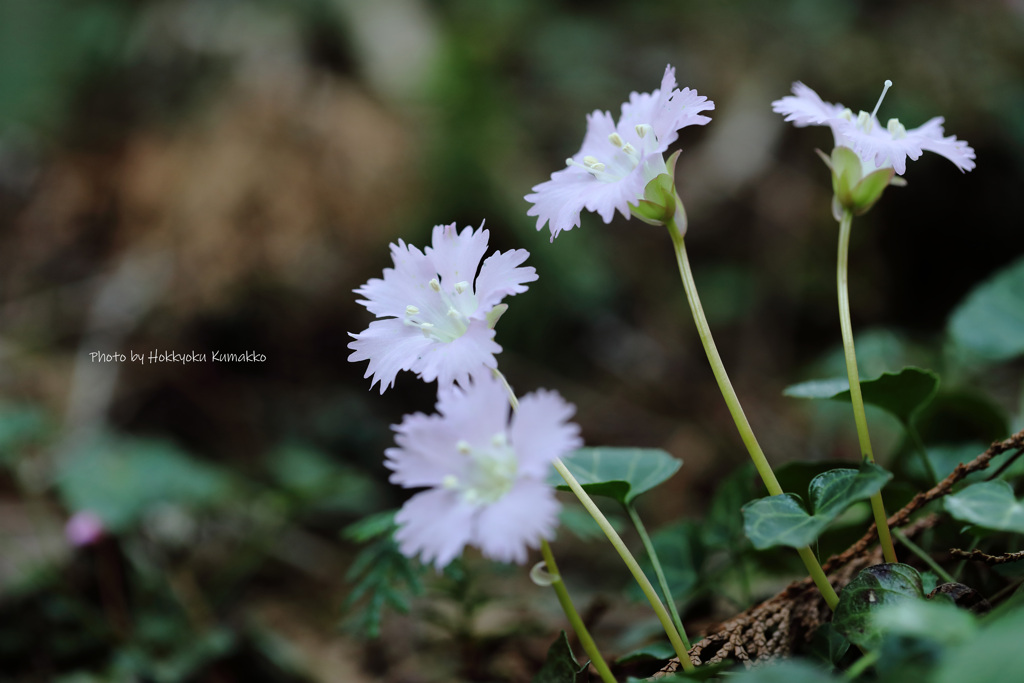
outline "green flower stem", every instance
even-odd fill
[[[743,442],[755,466],[770,495],[781,495],[783,491],[752,430],[729,378],[716,346],[699,298],[686,251],[683,235],[674,221],[669,221],[667,228],[673,242],[682,281],[696,326],[714,375]],[[838,596],[825,575],[817,559],[808,547],[797,550],[807,570],[829,607],[834,610],[838,602]]]
[[[652,564],[654,571],[674,624],[685,646],[689,650],[691,646],[683,625],[658,556],[648,533],[634,506],[630,503],[624,506],[638,534]]]
[[[868,462],[875,463],[873,455],[859,379],[850,314],[848,287],[848,266],[849,244],[853,216],[849,210],[844,210],[840,223],[840,230],[837,265],[837,284],[841,329],[855,421],[862,457]],[[887,522],[887,517],[880,491],[871,496],[870,502],[885,561],[889,563],[898,562]]]
[[[946,582],[951,583],[956,583],[955,579],[932,558],[928,553],[909,538],[900,529],[894,529],[893,534],[898,540],[926,564],[932,571]]]
[[[561,577],[550,546],[546,540],[541,539],[541,550],[547,572],[552,578],[552,587],[555,591],[560,604],[581,645],[604,683],[617,683],[607,664],[573,604],[564,582]]]
[[[798,554],[804,564],[806,569],[825,601],[830,610],[835,611],[840,599],[831,585],[816,556],[808,546],[797,549]]]
[[[844,674],[844,679],[852,681],[856,679],[877,663],[881,656],[880,652],[876,650],[869,652],[865,652],[862,657],[853,663]],[[860,649],[864,652],[863,648]]]
[[[919,433],[914,422],[913,417],[911,417],[906,427],[906,430],[912,442],[917,453],[921,459],[926,475],[930,477],[930,483],[933,484],[939,483],[940,479],[927,453],[927,450]]]
[[[594,502],[578,482],[559,457],[553,464],[556,470],[565,481],[587,511],[605,534],[626,565],[641,589],[649,600],[671,643],[684,669],[688,671],[695,669],[688,655],[688,649],[672,622],[653,587],[620,537]],[[514,411],[518,409],[518,401],[513,390],[502,373],[495,368],[491,373],[503,383]]]
[[[554,464],[555,469],[563,478],[584,507],[603,531],[624,562],[650,603],[657,617],[665,631],[685,671],[693,670],[694,666],[689,657],[688,650],[673,623],[653,586],[644,574],[639,565],[611,524],[560,459],[555,459]]]

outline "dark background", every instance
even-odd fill
[[[977,170],[963,175],[936,154],[908,164],[907,188],[890,188],[875,209],[855,222],[851,251],[852,312],[866,376],[912,362],[943,371],[944,388],[986,386],[1007,416],[1020,422],[1020,366],[980,375],[944,354],[946,317],[971,287],[1024,252],[1019,197],[1024,181],[1024,6],[1014,0],[913,2],[720,1],[638,2],[263,0],[3,0],[0,4],[0,395],[9,435],[27,418],[33,438],[0,440],[0,610],[30,609],[39,596],[23,586],[82,559],[63,546],[61,525],[83,500],[68,492],[66,468],[97,438],[114,438],[123,449],[169,447],[248,485],[213,506],[269,515],[310,543],[303,550],[262,549],[232,597],[211,598],[218,620],[259,605],[318,680],[340,680],[326,659],[343,646],[382,680],[404,680],[378,651],[334,640],[352,548],[337,531],[364,514],[397,507],[406,493],[387,484],[381,455],[403,413],[431,410],[435,391],[406,373],[382,398],[347,360],[349,336],[371,321],[351,291],[390,264],[387,244],[400,238],[422,247],[434,224],[487,225],[493,249],[527,248],[541,279],[513,300],[498,328],[502,370],[521,394],[545,386],[574,402],[587,444],[665,448],[687,465],[644,506],[653,527],[683,514],[699,518],[716,483],[747,459],[699,347],[666,234],[632,219],[604,225],[594,214],[553,243],[535,227],[522,197],[579,148],[589,110],[617,110],[630,91],[652,91],[669,62],[679,82],[716,102],[710,125],[682,130],[677,183],[689,215],[688,251],[717,343],[756,432],[772,462],[857,457],[847,412],[815,409],[780,395],[784,386],[810,377],[843,375],[835,297],[836,224],[829,213],[830,177],[813,150],[832,148],[829,130],[792,128],[769,108],[800,79],[828,100],[871,111],[886,77],[895,82],[878,115],[915,127],[935,115],[977,151]],[[95,364],[89,352],[263,353],[266,363]],[[341,488],[316,489],[302,508],[274,461],[287,448],[313,453],[311,467]],[[27,664],[12,645],[5,661],[26,677],[76,668],[53,654],[46,665]],[[876,449],[884,457],[899,441],[893,425],[877,414]],[[72,581],[66,588],[73,604],[98,601]],[[130,538],[150,511],[144,506],[118,533]],[[90,649],[80,665],[100,669],[105,657]]]

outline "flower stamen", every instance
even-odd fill
[[[884,82],[883,90],[874,108],[871,113],[870,117],[874,119],[885,96],[888,90],[893,84],[891,80],[887,79]]]
[[[907,132],[905,127],[895,118],[890,118],[887,124],[887,129],[894,139],[902,139],[907,137]]]

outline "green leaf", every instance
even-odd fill
[[[559,527],[567,530],[583,541],[588,541],[605,538],[604,532],[589,513],[580,506],[562,506],[559,512]],[[610,512],[605,512],[605,517],[614,530],[620,533],[626,528],[626,520],[620,515]]]
[[[719,483],[704,520],[701,524],[701,542],[708,547],[733,551],[744,536],[743,519],[740,511],[744,504],[756,498],[758,493],[753,464],[748,462],[738,468]]]
[[[154,440],[107,437],[90,443],[72,453],[67,464],[59,471],[56,484],[71,510],[90,510],[97,514],[111,530],[122,531],[139,521],[145,513],[157,505],[165,503],[194,507],[208,507],[226,501],[234,484],[227,474],[214,466],[194,459],[168,442]]]
[[[719,675],[736,666],[735,662],[728,660],[714,663],[702,665],[689,672],[681,670],[656,679],[658,683],[670,683],[678,681],[727,680],[724,676],[719,679]],[[625,683],[647,683],[653,679],[628,676]]]
[[[598,447],[580,449],[563,458],[563,462],[588,494],[609,497],[623,504],[629,504],[640,495],[670,478],[682,466],[682,461],[659,449]],[[568,490],[568,486],[554,471],[548,481],[562,490]]]
[[[347,527],[343,533],[344,537],[362,542],[372,540],[357,555],[347,571],[345,580],[354,585],[343,603],[342,611],[346,613],[346,622],[351,631],[361,638],[374,639],[379,637],[384,610],[390,608],[402,613],[409,612],[409,597],[423,594],[421,575],[424,569],[419,563],[414,563],[400,552],[392,536],[396,528],[394,521],[394,510],[369,516]],[[362,606],[356,608],[362,600]]]
[[[987,449],[987,444],[979,441],[971,443],[949,444],[927,446],[927,456],[936,475],[941,479],[949,475],[959,464],[969,462]],[[927,476],[919,457],[915,454],[908,454],[904,463],[904,468],[909,475],[917,477]],[[970,482],[984,478],[987,475],[983,472],[976,472],[967,477],[966,481]]]
[[[863,570],[841,591],[839,603],[834,614],[833,623],[837,631],[855,644],[868,649],[877,648],[882,641],[882,630],[875,622],[876,615],[882,608],[923,598],[921,577],[915,569],[907,565],[896,563],[873,565]]]
[[[41,442],[54,430],[49,417],[44,411],[37,407],[24,404],[14,404],[0,403],[0,463],[13,462],[17,455],[19,449],[28,445]]]
[[[864,402],[877,406],[891,413],[907,426],[913,417],[932,400],[938,389],[939,377],[932,371],[908,365],[897,373],[886,372],[873,379],[861,380],[860,384]],[[783,394],[791,397],[813,399],[826,399],[849,402],[851,399],[849,381],[845,377],[832,379],[814,380],[790,386],[783,390]]]
[[[853,503],[866,499],[881,489],[892,475],[876,465],[864,463],[860,470],[848,469],[837,469],[822,473],[811,481],[809,492],[812,514],[807,513],[797,495],[785,494],[758,499],[742,507],[745,532],[755,548],[761,550],[780,545],[801,548],[813,543],[829,524]]]
[[[769,662],[746,671],[741,671],[727,680],[738,683],[832,683],[845,680],[830,674],[821,668],[804,660],[795,659]]]
[[[666,661],[676,657],[675,649],[670,642],[668,640],[651,643],[630,652],[616,659],[614,663],[619,665],[651,660]]]
[[[545,662],[536,675],[531,679],[531,683],[582,683],[590,677],[584,673],[587,665],[581,666],[576,659],[569,645],[565,631],[561,631],[559,636],[549,648]]]
[[[974,484],[944,499],[944,507],[955,519],[987,529],[1020,533],[1024,533],[1024,504],[1015,499],[1013,489],[1009,483],[1003,480],[995,480]]]
[[[700,571],[705,559],[706,551],[701,540],[701,525],[688,520],[681,520],[662,528],[651,535],[651,541],[661,563],[670,592],[678,602],[686,602],[692,598],[692,592],[700,580]],[[652,563],[645,552],[639,562],[645,574],[650,577],[655,576]],[[627,590],[633,599],[640,601],[646,599],[636,582],[631,581]]]
[[[944,602],[930,600],[907,602],[886,606],[878,610],[874,618],[874,622],[881,632],[931,640],[941,645],[950,646],[968,639],[978,630],[976,620],[970,611],[958,607],[948,601]],[[922,587],[922,592],[928,590]]]
[[[1024,650],[1021,646],[1021,634],[1024,630],[1024,611],[1016,610],[1002,618],[987,620],[973,638],[948,648],[932,680],[936,683],[963,683],[967,681],[1012,681],[1024,667]]]
[[[342,532],[343,538],[359,543],[363,543],[386,534],[390,535],[396,527],[395,520],[396,510],[389,510],[369,515],[347,526]]]
[[[834,668],[839,666],[849,650],[851,644],[849,640],[839,633],[830,622],[824,624],[815,631],[808,647],[808,653]]]
[[[382,497],[376,481],[364,473],[348,465],[335,461],[316,449],[298,443],[290,443],[278,447],[271,451],[266,459],[266,466],[280,487],[305,507],[357,513],[373,509]]]
[[[973,289],[952,314],[947,325],[949,335],[957,346],[973,354],[992,361],[1004,361],[1024,353],[1024,257],[1003,269]]]

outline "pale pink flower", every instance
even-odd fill
[[[855,117],[849,108],[823,101],[813,89],[797,81],[791,89],[794,94],[772,102],[773,111],[785,115],[785,120],[799,127],[811,125],[828,125],[834,134],[835,145],[851,148],[863,162],[865,174],[877,169],[892,167],[898,175],[904,175],[906,168],[906,159],[916,160],[926,151],[932,151],[952,161],[963,172],[975,168],[975,151],[964,141],[959,140],[954,136],[944,137],[943,117],[934,117],[919,127],[908,130],[894,117],[883,127],[875,115],[882,99],[871,114],[861,111]],[[892,82],[886,81],[886,90]]]
[[[525,563],[528,550],[554,534],[559,506],[547,478],[552,461],[583,445],[576,425],[568,421],[576,410],[555,392],[542,390],[522,397],[517,411],[511,415],[506,390],[497,379],[483,375],[464,388],[454,386],[440,390],[435,415],[418,413],[406,416],[401,424],[393,427],[397,446],[386,450],[386,466],[394,472],[389,480],[408,488],[427,488],[409,499],[395,517],[399,527],[395,537],[402,553],[410,557],[419,556],[422,561],[442,569],[469,545],[479,548],[484,556],[502,562]]]
[[[351,336],[349,361],[370,361],[365,376],[374,378],[370,386],[380,381],[380,393],[392,386],[399,371],[410,370],[428,382],[437,380],[442,387],[456,382],[465,385],[470,376],[496,367],[495,355],[502,349],[494,340],[494,324],[506,306],[500,303],[505,296],[526,292],[526,283],[538,279],[534,267],[520,267],[530,253],[522,249],[494,253],[480,264],[488,245],[489,231],[465,227],[460,234],[452,224],[434,227],[431,246],[422,251],[400,240],[390,248],[395,268],[384,268],[383,279],[373,278],[354,291],[365,298],[357,301],[379,318],[362,332]]]
[[[597,110],[587,116],[587,128],[582,147],[574,156],[566,160],[567,167],[553,173],[550,180],[533,187],[534,193],[524,196],[533,205],[526,214],[537,217],[538,231],[548,222],[552,241],[560,232],[580,226],[580,213],[584,209],[598,213],[605,223],[610,223],[616,210],[628,219],[630,215],[630,205],[642,200],[646,183],[667,170],[663,154],[677,139],[679,129],[691,125],[703,125],[711,120],[699,112],[714,109],[714,103],[690,88],[678,90],[673,67],[667,66],[659,88],[651,93],[631,93],[628,101],[622,105],[619,121],[615,122],[610,112]]]
[[[66,524],[65,529],[65,536],[69,543],[76,547],[82,547],[94,544],[102,538],[106,532],[106,528],[101,518],[95,513],[89,510],[83,510],[73,514]]]

